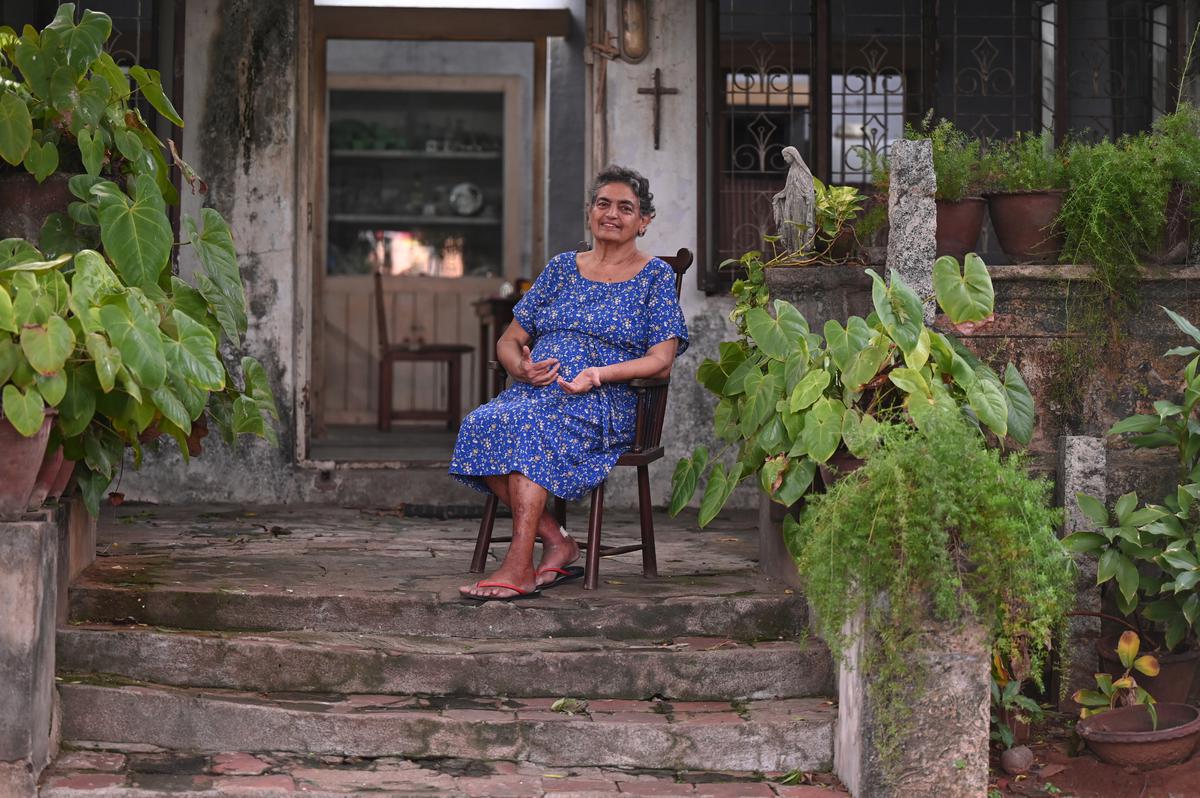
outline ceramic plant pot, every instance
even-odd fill
[[[63,459],[63,448],[59,446],[52,450],[47,450],[37,474],[34,485],[28,503],[28,509],[33,510],[40,508],[49,496],[62,465]]]
[[[26,512],[46,451],[47,440],[56,411],[47,410],[41,429],[31,437],[24,437],[5,419],[0,419],[0,521],[19,520]]]
[[[1063,204],[1064,194],[1063,190],[1047,190],[990,194],[987,199],[993,227],[1002,250],[1016,263],[1055,263],[1065,243],[1065,236],[1060,232],[1053,232],[1053,224]]]
[[[1155,729],[1145,706],[1139,705],[1111,710],[1080,720],[1076,726],[1077,733],[1101,760],[1113,765],[1146,769],[1162,767],[1187,760],[1193,752],[1200,737],[1200,709],[1184,704],[1156,703],[1158,723]]]
[[[1134,676],[1138,685],[1146,690],[1157,701],[1165,703],[1187,703],[1197,671],[1200,667],[1200,649],[1193,649],[1178,653],[1154,654],[1160,664],[1160,672],[1156,677],[1150,677],[1139,673]],[[1125,670],[1116,653],[1117,637],[1107,637],[1097,641],[1097,647],[1102,663],[1103,670],[1117,678],[1121,676]]]
[[[47,500],[56,500],[62,497],[74,473],[77,461],[65,459],[64,457],[53,482]]]
[[[961,260],[968,252],[974,251],[981,231],[987,203],[982,197],[967,197],[955,202],[937,200],[936,233],[936,256],[951,255]]]

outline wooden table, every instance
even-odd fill
[[[513,319],[513,309],[517,301],[517,298],[487,297],[472,303],[480,320],[479,366],[480,382],[480,404],[484,403],[504,389],[504,376],[488,369],[488,361],[495,358],[495,344],[505,328]]]

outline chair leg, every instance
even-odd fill
[[[449,417],[447,422],[448,430],[458,430],[461,408],[461,356],[456,354],[448,363],[448,391]]]
[[[561,528],[565,528],[566,524],[566,500],[555,496],[554,501],[554,517]]]
[[[637,467],[638,475],[639,507],[641,527],[642,545],[643,573],[645,577],[658,577],[652,513],[652,504],[648,471],[648,467],[643,465]]]
[[[377,426],[380,431],[389,432],[391,427],[392,397],[392,374],[391,361],[386,358],[382,358],[379,365],[377,403]]]
[[[471,573],[482,573],[484,570],[487,554],[490,547],[498,501],[498,497],[490,492],[485,502],[484,513],[481,521],[470,569]]]
[[[589,517],[588,541],[585,573],[584,588],[589,590],[598,588],[598,573],[600,558],[600,542],[604,495],[604,485],[602,481],[597,487],[593,489]]]

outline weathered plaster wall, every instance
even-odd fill
[[[188,468],[172,444],[147,453],[147,461],[138,473],[126,468],[119,487],[129,498],[180,501],[207,500],[273,502],[294,499],[293,467],[294,457],[295,357],[307,334],[296,319],[295,216],[295,124],[298,3],[293,0],[195,0],[187,4],[186,86],[180,109],[187,124],[183,137],[183,155],[209,183],[207,196],[185,194],[182,213],[196,218],[202,205],[216,208],[230,223],[246,285],[250,322],[244,350],[260,360],[270,375],[282,417],[277,427],[281,441],[277,450],[260,441],[242,441],[230,450],[210,436],[202,458]],[[189,275],[198,267],[188,248],[182,250],[180,271]]]
[[[688,0],[662,0],[651,4],[649,55],[637,65],[615,60],[608,64],[609,161],[639,169],[649,179],[658,213],[640,246],[651,253],[672,253],[685,246],[697,253],[698,261],[686,277],[681,298],[691,337],[690,349],[676,361],[663,437],[667,457],[650,467],[656,504],[665,505],[670,499],[670,480],[675,462],[701,444],[715,451],[717,442],[710,431],[715,398],[695,381],[696,368],[704,358],[716,355],[719,342],[735,336],[727,316],[733,305],[729,297],[709,297],[697,289],[696,275],[706,254],[698,251],[698,207],[703,191],[698,175],[697,131],[696,4]],[[637,94],[637,88],[652,87],[654,68],[661,68],[663,86],[678,89],[680,93],[662,97],[660,150],[653,149],[653,96]],[[609,502],[619,506],[636,506],[635,476],[618,472],[609,480]],[[744,485],[731,498],[729,506],[745,509],[758,507],[754,486]],[[607,18],[609,31],[616,33],[619,14],[615,1],[608,0]]]

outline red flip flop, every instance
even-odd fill
[[[541,589],[547,589],[583,577],[585,573],[585,569],[581,566],[569,566],[565,568],[553,567],[544,568],[536,571],[535,578],[545,573],[556,573],[560,575],[549,583],[546,583],[540,586]]]
[[[467,594],[460,594],[462,599],[480,603],[492,601],[507,602],[540,597],[541,593],[540,589],[525,591],[515,585],[493,581],[478,581],[474,587],[498,587],[514,591],[516,595],[508,596],[478,596]]]

